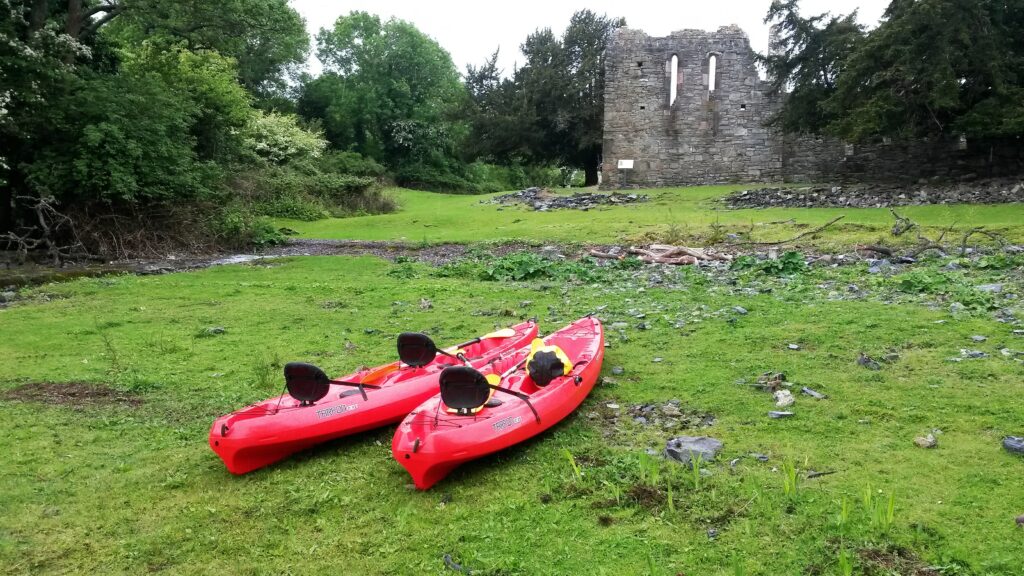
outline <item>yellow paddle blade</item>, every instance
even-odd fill
[[[501,380],[501,376],[493,373],[488,373],[485,377],[488,383],[492,385],[496,385],[500,384]]]
[[[507,338],[512,337],[516,335],[516,331],[511,328],[506,328],[504,329],[498,330],[484,335],[480,337],[481,339],[502,338]]]
[[[369,372],[359,380],[360,382],[366,384],[371,383],[399,369],[400,364],[397,362],[379,367]]]

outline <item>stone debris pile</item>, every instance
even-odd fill
[[[609,194],[586,192],[581,192],[568,195],[558,195],[545,188],[531,187],[520,191],[495,197],[481,202],[506,205],[515,204],[525,204],[537,211],[545,211],[555,209],[569,209],[586,210],[603,205],[617,205],[644,202],[649,199],[646,195],[630,193],[626,194],[614,192]]]
[[[982,182],[934,184],[900,187],[885,185],[862,184],[845,186],[767,187],[740,191],[726,197],[721,201],[731,209],[779,207],[882,207],[916,205],[969,203],[978,204],[1024,202],[1024,182],[1004,179],[994,179]]]

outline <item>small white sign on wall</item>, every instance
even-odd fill
[[[622,169],[633,169],[634,165],[634,159],[620,159],[618,161],[617,168],[621,170]]]

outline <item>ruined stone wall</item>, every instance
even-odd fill
[[[774,105],[766,95],[765,83],[759,79],[747,35],[737,27],[729,26],[714,32],[684,30],[663,38],[652,38],[639,31],[626,29],[618,31],[607,53],[603,165],[603,184],[608,187],[620,187],[624,176],[628,185],[657,186],[780,179],[782,175],[781,150],[764,124]],[[677,97],[670,103],[673,55],[677,57]],[[619,159],[634,159],[634,169],[624,175],[616,168]],[[716,61],[716,87],[709,87],[709,64],[712,55]]]
[[[992,140],[960,140],[955,138],[938,140],[886,141],[852,144],[832,138],[787,135],[778,137],[782,146],[783,180],[793,182],[914,182],[926,179],[964,179],[1024,175],[1024,143],[1018,139]]]
[[[779,108],[783,97],[770,95],[767,83],[759,78],[747,36],[735,25],[710,32],[686,29],[658,39],[636,30],[619,29],[607,51],[602,183],[605,188],[664,186],[745,182],[914,181],[927,178],[962,178],[1024,174],[1024,143],[1021,139],[983,142],[947,140],[850,144],[831,138],[785,135],[764,125]],[[676,98],[670,103],[673,55],[677,57]],[[709,62],[712,55],[716,56],[716,86],[709,87]],[[618,160],[634,160],[633,170],[619,171]]]

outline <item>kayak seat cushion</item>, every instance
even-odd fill
[[[542,340],[536,338],[531,345],[531,351],[527,360],[527,371],[533,383],[540,387],[547,386],[553,379],[569,374],[573,365],[564,351],[556,345],[544,345]]]
[[[439,380],[441,399],[444,403],[448,413],[463,415],[472,415],[483,409],[489,402],[494,392],[491,383],[496,384],[499,377],[493,374],[485,376],[477,370],[466,366],[450,366],[442,371]]]

